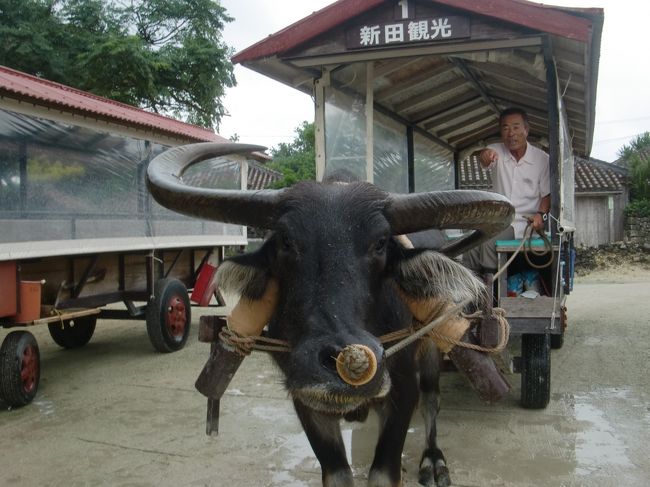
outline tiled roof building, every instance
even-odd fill
[[[577,158],[575,162],[575,187],[576,193],[599,193],[606,192],[621,193],[626,182],[626,171],[609,163],[592,159],[588,161],[583,159]]]
[[[576,157],[574,161],[574,182],[575,198],[573,203],[575,210],[574,216],[576,230],[575,241],[577,245],[595,246],[624,239],[624,223],[623,210],[628,200],[627,178],[628,170],[624,167],[595,159],[586,160]],[[475,153],[460,162],[460,189],[491,190],[490,172],[482,168],[478,159],[479,154]]]
[[[627,170],[619,166],[595,159],[587,160],[576,157],[575,162],[575,194],[588,193],[621,193],[626,182]],[[460,189],[474,189],[489,190],[491,186],[490,172],[482,168],[479,162],[476,152],[461,162],[460,167]]]
[[[268,187],[273,183],[281,179],[282,175],[281,173],[272,169],[266,167],[260,164],[249,161],[248,164],[248,189],[255,190],[263,189]]]

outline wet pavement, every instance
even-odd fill
[[[54,344],[45,327],[34,329],[41,349],[43,371],[39,393],[33,404],[17,410],[0,409],[0,486],[246,486],[291,487],[320,485],[320,470],[283,389],[280,375],[263,352],[246,359],[222,400],[219,437],[205,436],[205,400],[192,386],[208,354],[209,346],[197,341],[195,325],[186,348],[168,356],[152,352],[143,322],[101,321],[86,348],[64,351]],[[633,282],[579,282],[568,300],[569,325],[563,349],[552,351],[552,399],[546,410],[523,410],[518,405],[520,375],[509,376],[513,393],[497,405],[483,405],[458,373],[444,373],[442,379],[442,408],[438,423],[439,443],[447,458],[454,486],[571,487],[575,486],[644,487],[650,484],[649,440],[650,436],[650,277]],[[343,434],[359,487],[365,484],[377,430],[372,415],[366,424],[343,423]],[[417,467],[423,443],[422,423],[417,413],[408,434],[403,458],[405,487],[417,486]],[[194,322],[206,311],[194,309]]]

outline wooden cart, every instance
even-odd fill
[[[46,324],[55,343],[65,348],[83,347],[92,337],[98,318],[144,318],[154,350],[170,353],[183,347],[190,331],[191,305],[187,290],[192,288],[197,302],[205,303],[210,294],[209,277],[202,271],[206,262],[218,263],[227,247],[247,244],[246,227],[200,221],[167,211],[152,201],[143,178],[150,159],[170,147],[192,142],[211,142],[223,140],[212,131],[192,126],[0,67],[0,216],[0,328],[9,329],[0,348],[0,399],[12,407],[29,403],[36,396],[40,374],[39,348],[30,328]],[[194,184],[241,189],[247,185],[247,157],[241,156],[206,162],[208,168]]]
[[[552,264],[544,279],[552,290],[559,281],[562,295],[569,293],[574,211],[574,154],[587,158],[592,147],[601,32],[604,15],[602,9],[561,8],[529,2],[499,0],[487,2],[408,0],[389,2],[340,0],[239,52],[232,60],[315,98],[316,172],[319,180],[342,168],[390,192],[419,192],[431,190],[475,189],[481,172],[472,154],[499,138],[498,114],[511,105],[527,110],[530,124],[529,141],[547,151],[550,159]],[[564,297],[543,298],[531,305],[499,295],[500,304],[507,309],[513,333],[522,335],[522,406],[531,408],[546,407],[550,393],[550,343],[560,339],[564,324]],[[450,238],[459,229],[445,229]]]
[[[519,353],[511,363],[511,370],[521,374],[521,403],[523,407],[534,409],[547,407],[551,392],[551,350],[561,348],[564,341],[564,335],[567,325],[567,295],[572,291],[575,262],[575,250],[573,246],[573,232],[558,234],[558,244],[544,245],[541,239],[505,241],[496,241],[499,268],[503,270],[499,276],[496,288],[498,306],[504,310],[510,326],[511,336],[521,337],[521,346]],[[515,277],[523,273],[532,273],[538,277],[537,282],[540,290],[519,290],[514,292],[508,288],[508,277]],[[512,257],[512,264],[505,266]],[[506,364],[510,361],[506,353]]]

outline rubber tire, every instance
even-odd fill
[[[548,405],[550,398],[551,368],[550,334],[525,334],[522,336],[521,355],[521,407],[528,409],[543,409]]]
[[[40,353],[35,337],[27,331],[13,331],[6,336],[0,348],[0,395],[7,404],[13,407],[21,407],[30,403],[36,395],[40,378]],[[24,367],[29,367],[32,371],[26,370]],[[28,377],[22,376],[27,371]],[[26,385],[24,379],[28,381]]]
[[[183,283],[177,279],[167,278],[156,281],[154,288],[154,297],[149,301],[146,311],[146,321],[149,338],[155,350],[162,353],[167,353],[177,351],[183,348],[189,335],[191,320],[191,306],[187,289]]]
[[[97,316],[85,316],[63,321],[63,325],[59,322],[48,324],[48,330],[53,340],[60,346],[67,349],[79,348],[87,344],[93,335],[96,326]]]

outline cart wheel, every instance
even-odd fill
[[[152,344],[157,351],[165,353],[180,350],[185,344],[188,338],[191,320],[191,307],[187,290],[184,284],[177,279],[166,278],[156,281],[154,289],[154,296],[147,305],[146,314],[147,331]]]
[[[550,334],[525,334],[522,336],[521,387],[521,406],[528,409],[541,409],[547,407],[550,397],[551,365],[550,342]]]
[[[96,326],[97,316],[85,316],[59,322],[48,324],[49,333],[55,342],[61,347],[69,349],[78,348],[87,344],[93,335]]]
[[[6,336],[0,348],[0,395],[8,405],[15,407],[24,406],[31,402],[37,393],[40,375],[40,354],[36,340],[32,334],[26,331],[13,331]]]

